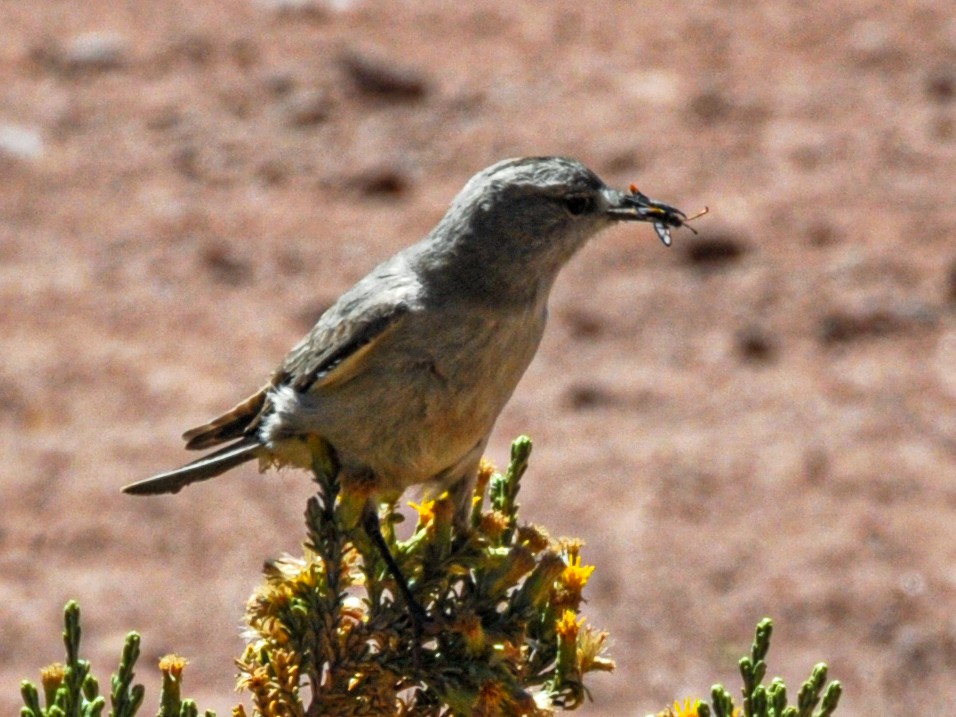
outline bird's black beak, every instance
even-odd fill
[[[611,189],[608,193],[608,207],[606,211],[607,215],[618,220],[652,222],[658,236],[666,246],[670,246],[672,241],[669,229],[683,227],[688,216],[682,211],[665,203],[651,199],[632,186],[629,194]]]

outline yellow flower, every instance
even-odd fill
[[[41,681],[48,705],[53,703],[57,691],[64,681],[66,672],[66,667],[61,663],[55,662],[41,669]]]
[[[671,709],[675,717],[697,717],[698,712],[697,707],[699,701],[686,698],[682,706],[676,699]]]
[[[676,699],[673,705],[658,713],[657,717],[697,717],[698,713],[698,706],[702,702],[696,699],[686,698],[682,704]],[[740,717],[741,711],[739,707],[736,707],[733,712],[733,717]]]
[[[499,511],[492,510],[481,515],[480,530],[481,534],[494,541],[498,540],[510,526],[510,518],[505,514]]]
[[[558,636],[572,642],[576,641],[579,629],[584,621],[583,616],[579,622],[576,613],[572,610],[565,610],[557,622],[556,627],[556,632]]]
[[[570,538],[564,537],[559,540],[560,551],[570,559],[574,559],[579,557],[580,551],[584,544],[582,540],[578,538]]]
[[[314,563],[310,563],[303,566],[302,570],[295,576],[293,583],[296,589],[296,593],[303,594],[311,592],[319,583],[322,578],[320,571],[322,569]]]
[[[595,567],[588,565],[581,565],[581,559],[579,555],[571,555],[565,568],[561,575],[560,580],[567,590],[573,594],[580,595]]]
[[[531,551],[536,554],[548,548],[551,543],[550,538],[546,530],[539,526],[529,524],[521,526],[517,530],[517,542],[520,544],[526,544]]]
[[[293,651],[281,649],[271,650],[271,664],[273,675],[270,680],[284,690],[291,692],[297,691],[299,684],[299,655]]]
[[[167,675],[178,682],[181,678],[183,670],[188,663],[186,659],[180,656],[173,654],[167,654],[159,660],[159,668],[164,675]]]
[[[480,462],[478,470],[475,492],[476,496],[482,494],[486,488],[492,477],[496,472],[495,466],[487,459],[483,457]]]
[[[62,682],[65,676],[66,667],[61,663],[55,662],[41,669],[41,680],[45,686],[48,682],[54,684],[58,687]]]
[[[419,526],[428,526],[435,520],[435,500],[423,500],[421,504],[417,504],[410,501],[408,505],[414,509],[419,514]]]
[[[607,632],[592,629],[589,625],[578,637],[577,645],[579,666],[582,674],[591,671],[612,671],[616,667],[614,662],[603,653],[609,636]]]

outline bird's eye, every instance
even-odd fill
[[[565,198],[564,201],[565,207],[569,213],[576,216],[591,212],[595,209],[595,198],[591,195],[583,194],[581,195],[572,195]]]

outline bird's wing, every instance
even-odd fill
[[[269,384],[263,387],[258,391],[225,413],[206,423],[186,431],[182,436],[188,450],[203,450],[246,435],[250,432],[249,427],[255,425],[259,416],[265,407],[267,392],[273,385]]]
[[[251,434],[257,429],[264,414],[269,411],[268,392],[278,386],[290,384],[296,391],[304,392],[317,387],[329,387],[347,380],[360,370],[364,358],[382,338],[394,330],[411,309],[404,300],[371,306],[357,316],[350,314],[348,320],[343,319],[337,306],[329,310],[306,337],[293,348],[276,371],[271,382],[224,414],[183,434],[187,449],[194,450],[206,449]]]
[[[183,436],[187,449],[203,449],[254,434],[265,416],[272,410],[268,394],[278,386],[290,386],[300,392],[336,385],[349,379],[362,369],[363,360],[379,341],[396,329],[419,301],[421,288],[416,273],[409,268],[404,251],[384,262],[339,298],[320,318],[314,327],[288,354],[273,375],[270,383],[223,415],[205,424],[187,431]]]
[[[288,354],[276,374],[276,385],[291,385],[296,391],[305,392],[320,387],[329,387],[343,382],[354,376],[360,370],[364,358],[382,339],[396,329],[411,310],[406,302],[396,302],[372,307],[358,317],[350,316],[348,320],[334,321],[320,321],[308,336]]]

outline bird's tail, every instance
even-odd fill
[[[126,486],[122,489],[124,493],[136,495],[150,495],[168,493],[176,493],[189,484],[213,478],[241,464],[258,457],[263,448],[261,443],[254,437],[248,437],[243,439],[181,467]]]

